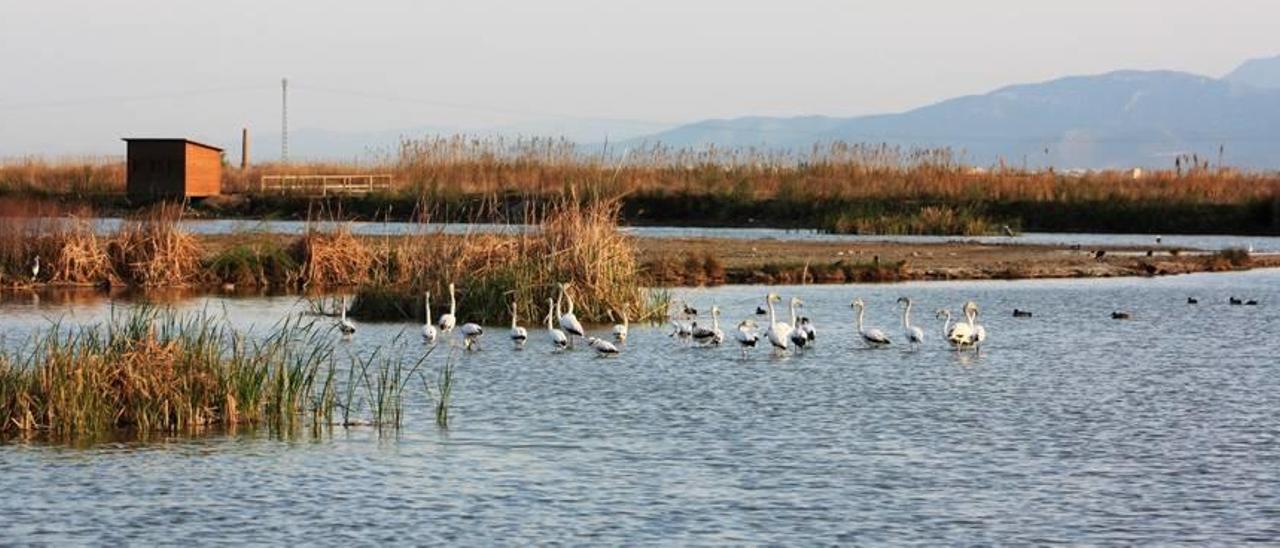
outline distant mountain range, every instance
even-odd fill
[[[1000,162],[1026,167],[1091,168],[1169,167],[1178,154],[1193,154],[1217,163],[1220,149],[1227,165],[1257,169],[1280,169],[1280,57],[1249,60],[1222,78],[1171,71],[1119,71],[1099,75],[1066,77],[1042,83],[1013,85],[980,95],[958,97],[905,112],[847,118],[820,116],[713,119],[667,128],[639,122],[575,119],[480,129],[426,127],[370,132],[303,130],[290,132],[290,149],[292,158],[349,160],[393,153],[400,138],[461,133],[477,136],[561,136],[583,144],[583,150],[598,152],[606,135],[613,151],[659,142],[675,147],[738,146],[806,150],[818,142],[886,143],[907,148],[951,147],[967,163],[992,166]],[[279,149],[279,134],[263,134],[254,140],[261,159],[275,158]]]
[[[1100,75],[1066,77],[1042,83],[1008,86],[983,95],[959,97],[902,113],[843,118],[813,116],[786,118],[746,117],[693,123],[621,144],[634,146],[657,141],[674,146],[750,146],[806,149],[816,142],[839,140],[853,142],[886,143],[908,147],[951,147],[967,162],[986,166],[1000,161],[1032,167],[1055,166],[1064,168],[1171,167],[1177,154],[1189,153],[1217,162],[1220,148],[1227,165],[1254,168],[1280,168],[1280,57],[1248,61],[1222,79],[1174,71],[1118,71]]]

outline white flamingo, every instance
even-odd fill
[[[692,337],[697,341],[703,344],[717,346],[721,344],[724,340],[724,334],[719,325],[720,308],[713,305],[711,309],[712,323],[712,328],[698,327],[695,322],[692,332]]]
[[[972,331],[970,326],[966,323],[960,323],[952,324],[952,316],[950,310],[946,309],[939,309],[936,314],[936,318],[944,320],[943,329],[943,338],[953,347],[960,349],[972,344]]]
[[[482,326],[476,323],[468,322],[458,328],[463,338],[463,342],[465,350],[480,350],[479,341],[484,332]]]
[[[554,318],[558,309],[553,299],[548,298],[548,313],[545,318],[546,325],[550,341],[557,352],[567,348],[569,343],[568,338],[564,332],[554,326]]]
[[[774,293],[768,293],[766,300],[766,305],[768,309],[769,321],[769,326],[766,332],[766,335],[770,343],[774,347],[775,353],[786,352],[789,348],[789,339],[792,327],[786,323],[777,321],[776,314],[774,307],[775,302],[781,303],[781,297]]]
[[[455,287],[453,283],[449,283],[448,287],[450,302],[449,312],[441,315],[438,320],[437,324],[441,332],[445,334],[450,334],[456,325],[456,306]]]
[[[425,320],[422,330],[422,335],[425,341],[429,344],[434,344],[438,337],[438,332],[436,328],[432,323],[430,319],[431,314],[430,299],[430,292],[424,293],[424,300],[425,312],[424,316]]]
[[[629,321],[627,312],[623,309],[620,313],[622,320],[622,324],[615,324],[613,327],[613,335],[615,340],[620,343],[625,343],[626,340],[629,334]]]
[[[523,327],[518,325],[518,321],[517,317],[518,311],[518,304],[514,299],[511,305],[512,318],[510,336],[516,349],[518,350],[523,348],[528,338],[527,330]]]
[[[791,325],[795,327],[791,332],[789,336],[791,342],[799,350],[803,350],[811,340],[808,334],[807,328],[798,320],[797,309],[798,306],[803,306],[803,301],[793,296],[790,300],[790,305]]]
[[[356,330],[355,324],[347,318],[347,297],[343,294],[341,301],[340,319],[338,323],[338,330],[344,335],[353,335]]]
[[[612,356],[620,354],[618,348],[610,342],[594,337],[587,337],[586,341],[591,348],[596,351],[597,355],[602,356]]]
[[[905,337],[914,349],[924,341],[924,334],[923,329],[917,326],[912,326],[910,322],[910,314],[913,303],[912,299],[905,297],[900,297],[897,302],[905,304],[903,311],[902,322]]]
[[[868,328],[864,327],[865,302],[859,298],[854,300],[851,306],[858,309],[857,326],[858,331],[862,339],[869,347],[876,348],[887,346],[891,344],[890,340],[887,336],[881,329],[872,327]]]
[[[568,291],[569,283],[559,283],[560,295],[567,300],[568,308],[566,312],[560,316],[559,321],[561,327],[570,337],[570,346],[572,346],[574,336],[581,337],[585,337],[585,331],[574,313],[574,302],[572,296]],[[557,314],[559,311],[559,307],[560,301],[557,299]]]
[[[744,320],[738,324],[734,334],[735,339],[741,348],[743,358],[747,357],[747,349],[755,347],[759,340],[756,323],[752,320]]]
[[[985,327],[976,322],[979,311],[978,305],[972,301],[968,301],[964,306],[964,311],[970,328],[972,333],[972,343],[976,351],[980,350],[980,346],[986,340],[986,332]]]

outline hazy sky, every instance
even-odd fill
[[[243,125],[260,135],[279,131],[281,76],[290,78],[290,128],[371,131],[434,125],[468,128],[547,121],[565,123],[602,117],[634,133],[704,118],[752,115],[851,115],[904,110],[956,95],[985,92],[1002,85],[1125,68],[1182,70],[1219,76],[1247,58],[1280,54],[1280,2],[1273,0],[1188,1],[1174,0],[878,0],[740,0],[338,1],[209,0],[201,1],[0,0],[0,158],[26,154],[123,153],[120,136],[192,136],[233,148]]]

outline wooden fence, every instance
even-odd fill
[[[258,191],[262,193],[296,194],[312,196],[345,195],[353,195],[366,194],[377,191],[386,191],[391,189],[393,180],[391,175],[263,175],[259,182]]]

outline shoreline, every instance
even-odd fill
[[[987,244],[968,241],[928,243],[750,240],[718,238],[657,238],[628,236],[640,264],[650,278],[650,286],[656,288],[747,284],[756,285],[882,283],[908,281],[1066,279],[1163,276],[1207,272],[1229,272],[1280,267],[1280,254],[1241,256],[1171,247],[1088,247],[1009,243]],[[100,283],[23,283],[10,279],[0,289],[13,290],[55,288],[109,290],[166,290],[183,292],[230,292],[281,289],[270,284],[194,283],[144,288],[125,285],[108,286]],[[288,246],[298,239],[295,235],[254,233],[250,234],[193,235],[208,266],[221,254],[242,247]],[[389,241],[408,236],[356,236],[367,241]],[[438,234],[427,237],[451,239],[466,236]],[[349,287],[357,284],[336,284],[332,287]]]

